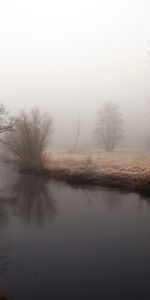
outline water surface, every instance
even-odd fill
[[[102,299],[127,300],[150,299],[150,200],[133,193],[125,194],[115,190],[107,190],[99,188],[77,188],[29,175],[20,175],[4,166],[0,166],[0,285],[0,294],[7,294],[14,300],[22,299],[29,300],[97,300]]]

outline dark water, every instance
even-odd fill
[[[123,194],[116,191],[108,191],[103,189],[77,188],[72,188],[66,185],[62,185],[32,176],[26,175],[20,175],[1,166],[0,171],[0,284],[0,294],[8,295],[14,300],[22,299],[29,300],[93,300],[97,299],[134,300],[150,299],[150,198],[144,198],[136,194]]]

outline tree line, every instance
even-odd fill
[[[27,167],[32,170],[41,170],[46,168],[47,161],[45,153],[49,142],[52,135],[54,131],[53,120],[51,116],[40,111],[39,109],[35,108],[28,112],[23,111],[19,113],[17,117],[11,117],[5,105],[0,104],[0,133],[2,134],[4,143],[7,148],[17,161],[23,168],[27,169]],[[123,120],[122,115],[120,111],[119,105],[115,102],[111,101],[106,101],[101,107],[98,111],[97,118],[96,126],[94,131],[94,135],[96,143],[98,147],[102,147],[108,152],[113,151],[120,143],[123,138]],[[80,117],[77,123],[77,133],[73,148],[73,150],[75,153],[80,131]]]

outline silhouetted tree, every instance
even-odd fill
[[[15,121],[13,117],[12,119],[9,115],[9,113],[5,105],[4,104],[0,104],[0,134],[7,132],[12,130],[15,124]]]
[[[39,109],[32,109],[29,113],[22,111],[16,119],[16,123],[14,127],[13,131],[8,134],[6,143],[9,149],[14,155],[16,160],[21,167],[25,170],[36,171],[40,171],[45,169],[46,165],[46,157],[45,153],[47,148],[50,137],[53,132],[53,125],[52,118],[47,114],[41,113]]]
[[[109,152],[113,151],[118,144],[119,144],[123,137],[123,123],[122,116],[120,112],[118,104],[115,102],[110,101],[106,101],[102,107],[98,110],[98,116],[97,121],[96,128],[94,132],[98,146],[103,146],[107,152]]]

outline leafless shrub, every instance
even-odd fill
[[[13,130],[8,134],[6,143],[10,151],[14,156],[17,162],[24,170],[35,171],[43,171],[46,167],[46,159],[45,152],[47,148],[50,136],[53,132],[53,125],[52,118],[47,114],[41,113],[39,109],[32,109],[30,113],[23,111],[19,115],[16,119],[16,123]]]

